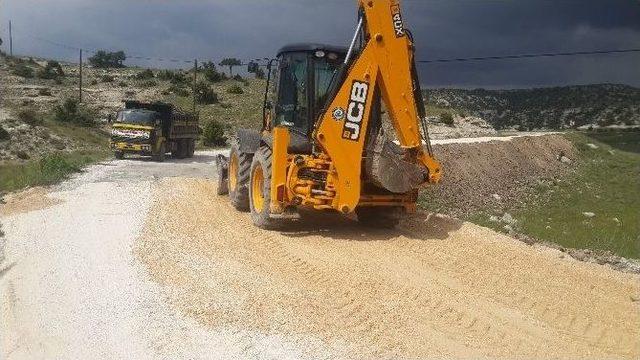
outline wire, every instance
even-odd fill
[[[628,49],[596,50],[588,51],[563,52],[553,53],[536,53],[477,57],[453,58],[418,60],[415,62],[421,64],[444,63],[482,61],[505,60],[553,57],[580,56],[589,55],[623,54],[628,53],[640,53],[640,48],[630,48]],[[126,59],[131,59],[151,61],[181,63],[193,63],[194,59],[158,58],[137,54],[128,54]],[[94,49],[86,49],[62,43],[37,36],[25,35],[24,36],[59,47],[79,51],[81,49],[86,52],[95,54],[98,50]],[[243,61],[237,66],[247,66],[252,62],[256,62],[261,67],[266,67],[268,64],[262,64],[255,61],[260,59],[256,58],[255,60]],[[209,61],[209,59],[203,60],[198,59],[198,61]],[[270,59],[265,57],[262,60]]]
[[[640,49],[617,49],[613,50],[605,50],[583,51],[572,52],[550,53],[528,54],[509,55],[497,56],[476,57],[462,58],[439,59],[427,60],[418,60],[417,62],[422,64],[433,63],[441,63],[460,62],[477,61],[498,60],[513,59],[536,58],[549,57],[568,56],[591,55],[626,53],[640,52]]]

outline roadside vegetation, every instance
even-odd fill
[[[34,186],[51,185],[67,178],[74,173],[81,171],[83,167],[101,160],[107,157],[107,153],[103,151],[74,151],[76,152],[65,153],[61,152],[48,155],[40,159],[31,161],[24,163],[8,163],[0,165],[0,192],[8,192]]]
[[[539,182],[529,193],[523,202],[506,210],[514,219],[511,225],[514,231],[539,240],[555,243],[567,248],[592,250],[610,253],[629,258],[640,258],[640,145],[640,132],[615,132],[595,133],[573,133],[565,135],[575,144],[579,154],[575,172],[559,179]],[[471,217],[472,221],[505,232],[504,224],[487,214],[481,213]]]

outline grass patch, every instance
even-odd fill
[[[13,191],[33,186],[51,185],[67,178],[72,174],[80,171],[83,167],[106,158],[108,156],[106,152],[98,151],[78,151],[76,152],[51,154],[39,159],[20,164],[14,164],[10,163],[0,165],[0,192],[6,192]]]
[[[619,133],[574,133],[566,135],[575,145],[579,153],[578,165],[575,174],[560,180],[541,183],[532,189],[530,195],[523,205],[507,210],[518,220],[516,231],[533,237],[537,239],[552,242],[570,248],[608,251],[617,255],[629,258],[640,258],[640,222],[638,217],[640,213],[640,132],[621,132]],[[470,220],[483,225],[502,230],[503,224],[488,221],[488,214],[478,214]],[[593,217],[584,216],[584,213],[594,213]]]

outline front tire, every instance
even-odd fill
[[[124,159],[125,155],[123,151],[118,151],[114,152],[114,155],[116,159],[120,160]]]
[[[152,160],[158,162],[163,162],[165,161],[166,149],[166,143],[164,142],[161,143],[159,151],[156,154],[152,155]]]
[[[252,219],[255,225],[260,228],[270,230],[276,228],[278,224],[277,220],[272,219],[270,206],[271,202],[272,155],[272,150],[264,145],[258,151],[253,158],[251,169],[251,176],[249,189],[250,191],[250,204]]]
[[[240,152],[237,142],[232,144],[229,158],[228,179],[228,186],[229,196],[232,204],[237,210],[245,212],[250,211],[249,196],[249,186],[251,167],[253,157],[252,154]]]

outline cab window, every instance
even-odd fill
[[[280,62],[280,76],[278,89],[279,93],[279,97],[276,107],[276,112],[275,125],[283,125],[306,134],[309,128],[308,119],[307,79],[308,69],[307,55],[303,53],[284,54]]]

